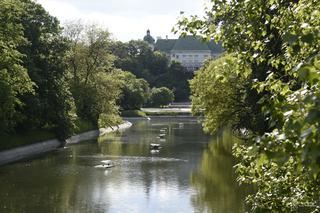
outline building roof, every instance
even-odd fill
[[[209,50],[215,53],[222,53],[223,51],[221,44],[218,44],[213,41],[207,42],[207,43],[203,41],[199,38],[194,36],[188,36],[184,37],[180,37],[179,39],[158,39],[156,43],[155,44],[155,50],[157,50],[168,53],[172,50],[196,50],[200,51],[202,50],[207,51]]]
[[[155,44],[155,50],[159,50],[160,51],[169,53],[173,48],[175,44],[177,39],[158,39],[156,43]]]
[[[172,50],[205,50],[209,51],[210,50],[207,44],[203,42],[199,39],[193,36],[188,36],[184,37],[180,37],[179,40],[178,38]]]

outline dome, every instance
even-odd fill
[[[155,40],[150,34],[150,30],[148,28],[147,33],[147,34],[148,35],[144,36],[143,40],[149,43],[150,44],[154,44]]]

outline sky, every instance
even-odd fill
[[[160,37],[165,38],[167,34],[171,38],[175,38],[179,35],[174,35],[171,31],[172,28],[176,23],[180,15],[180,11],[184,11],[184,15],[203,15],[204,8],[206,0],[37,0],[50,14],[58,18],[62,24],[69,20],[76,20],[80,19],[85,23],[92,24],[96,24],[106,29],[111,32],[114,39],[122,41],[128,41],[132,39],[142,39],[146,33],[146,29],[150,29],[151,35],[155,38]]]

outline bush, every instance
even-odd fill
[[[174,100],[174,96],[173,92],[169,89],[165,87],[161,87],[159,88],[153,88],[151,91],[151,93],[149,101],[149,105],[155,107],[162,107],[169,104],[170,103]]]
[[[139,109],[147,102],[149,95],[150,90],[149,85],[147,81],[143,79],[139,79],[133,74],[129,72],[120,72],[119,77],[119,78],[122,82],[122,87],[121,91],[122,95],[120,101],[120,105],[122,109],[127,110],[134,110]]]

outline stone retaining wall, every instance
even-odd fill
[[[59,140],[55,139],[53,140],[44,141],[42,142],[25,146],[9,150],[0,152],[0,165],[2,165],[14,162],[44,153],[55,150],[56,149],[61,146],[61,142]]]
[[[117,126],[110,127],[104,128],[100,128],[99,130],[95,130],[87,132],[73,136],[70,138],[66,140],[67,144],[73,144],[88,140],[97,138],[98,137],[106,134],[112,132],[123,130],[131,127],[133,123],[126,121],[125,122]]]
[[[0,152],[0,166],[18,161],[36,156],[37,155],[45,153],[51,151],[53,151],[60,147],[62,143],[56,139],[52,139],[54,140],[49,140],[33,144],[4,151]],[[131,122],[126,121],[122,124],[117,126],[112,127],[104,128],[83,133],[73,136],[66,140],[67,144],[73,144],[88,140],[94,139],[100,136],[111,132],[123,130],[128,128],[132,126]]]

